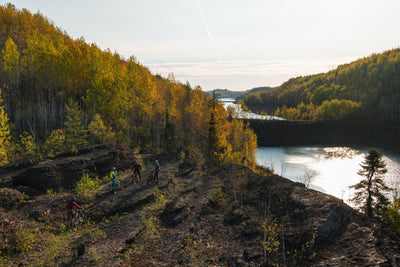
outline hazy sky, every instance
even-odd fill
[[[260,86],[276,86],[292,77],[323,72],[330,70],[341,64],[400,46],[400,0],[394,0],[146,0],[22,0],[6,1],[0,0],[0,5],[10,2],[20,9],[25,8],[34,13],[39,11],[57,26],[74,38],[84,37],[87,42],[96,44],[103,49],[109,48],[127,58],[134,56],[154,73],[166,76],[172,72],[180,82],[189,81],[192,86],[199,85],[205,90],[224,88],[235,90],[245,90]]]

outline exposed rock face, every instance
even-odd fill
[[[331,211],[325,222],[318,227],[317,232],[319,242],[324,242],[324,240],[328,240],[333,237],[337,235],[341,231],[342,231],[349,222],[354,212],[350,207],[344,205],[340,205]]]
[[[18,186],[27,186],[34,189],[39,193],[46,192],[47,189],[59,190],[60,188],[71,189],[82,176],[87,173],[91,177],[97,177],[102,178],[110,172],[112,166],[114,166],[119,170],[124,170],[132,167],[135,158],[131,151],[115,145],[98,145],[79,150],[76,156],[71,157],[67,154],[61,155],[53,159],[49,159],[44,161],[27,164],[27,167],[22,169],[7,176],[7,173],[2,175],[0,179],[3,183],[10,184],[15,187]],[[28,194],[32,194],[32,192],[25,192]],[[8,167],[11,170],[16,168]]]
[[[247,247],[247,256],[254,262],[261,263],[263,258],[262,251],[253,245],[261,241],[260,223],[264,220],[266,214],[277,218],[281,227],[280,238],[281,246],[283,241],[282,235],[284,235],[285,249],[289,253],[286,258],[286,264],[308,266],[398,266],[400,262],[400,240],[392,234],[388,227],[378,220],[369,218],[364,215],[360,214],[337,198],[320,192],[305,188],[303,184],[293,182],[287,179],[277,176],[261,177],[242,167],[227,166],[214,173],[219,177],[237,177],[239,172],[248,179],[245,188],[241,189],[243,196],[238,195],[238,201],[243,205],[224,210],[224,225],[234,235]],[[232,178],[225,180],[226,193],[232,192]],[[272,262],[281,265],[283,261],[282,256],[276,255]],[[295,248],[303,259],[300,264],[293,254]],[[244,255],[234,260],[238,263],[244,259]],[[231,252],[236,250],[235,243],[230,248]],[[298,251],[305,245],[305,253]],[[314,234],[316,234],[316,240],[311,243]]]
[[[22,196],[21,192],[15,189],[7,188],[0,188],[0,207],[7,208],[11,208],[13,207],[22,200]]]

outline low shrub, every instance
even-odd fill
[[[82,199],[86,200],[90,200],[94,198],[100,194],[100,183],[97,178],[94,179],[90,178],[88,174],[84,174],[78,183],[76,187],[76,191],[77,193],[81,198]]]
[[[208,199],[211,204],[215,206],[221,206],[225,204],[226,202],[227,194],[222,190],[222,186],[221,182],[219,178],[216,178],[216,180],[213,185],[213,189],[211,195]]]
[[[26,252],[30,251],[33,247],[33,244],[36,240],[35,236],[32,229],[24,227],[21,223],[18,233],[17,231],[17,243],[15,247],[16,251],[19,252]]]
[[[164,196],[161,191],[158,187],[155,187],[155,189],[153,195],[155,199],[155,204],[154,206],[155,210],[160,211],[164,210],[166,205],[165,197]]]
[[[398,198],[398,199],[394,201],[393,205],[383,212],[382,215],[383,221],[385,221],[391,228],[394,234],[396,234],[399,238],[400,236],[400,198]]]

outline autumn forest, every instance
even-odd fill
[[[133,56],[128,59],[122,58],[118,53],[100,49],[94,44],[87,44],[83,38],[74,40],[50,22],[40,13],[33,14],[26,10],[17,10],[12,4],[0,7],[0,165],[34,156],[51,156],[64,151],[75,151],[82,146],[100,143],[116,143],[137,149],[149,148],[195,159],[197,163],[217,164],[231,162],[235,162],[251,166],[255,164],[254,153],[257,143],[255,133],[240,121],[229,119],[221,104],[217,102],[216,97],[205,96],[200,87],[193,88],[189,83],[183,84],[175,80],[172,74],[166,78],[159,75],[154,75]]]
[[[249,94],[244,101],[249,108],[255,111],[262,112],[284,117],[290,120],[354,120],[358,119],[379,120],[400,120],[400,49],[396,48],[380,54],[375,54],[355,61],[351,63],[342,65],[337,68],[326,73],[293,78],[273,89]]]

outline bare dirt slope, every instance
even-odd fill
[[[306,188],[302,185],[277,176],[261,176],[242,166],[228,165],[215,169],[199,169],[188,162],[176,162],[166,155],[141,154],[137,156],[145,166],[143,177],[149,175],[155,158],[161,159],[161,183],[158,188],[145,182],[132,183],[132,174],[129,170],[119,173],[121,185],[116,194],[110,193],[110,186],[107,182],[101,188],[102,194],[94,199],[80,202],[86,211],[88,220],[75,232],[65,226],[64,205],[73,193],[69,191],[54,195],[36,195],[21,201],[16,188],[6,188],[14,193],[15,202],[9,200],[0,213],[0,249],[9,256],[3,258],[3,262],[26,265],[91,266],[260,266],[268,265],[307,266],[398,266],[400,262],[400,242],[383,223],[366,217],[356,212],[337,198]],[[34,235],[33,242],[25,241],[32,247],[23,251],[16,249],[18,235],[21,231],[21,224]],[[266,221],[271,223],[265,232],[262,227]],[[269,252],[264,255],[263,240]]]

